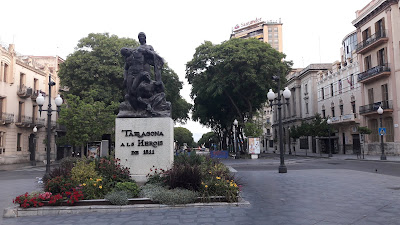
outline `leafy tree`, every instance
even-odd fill
[[[371,129],[370,129],[367,127],[358,127],[358,130],[360,134],[371,134],[372,133]]]
[[[174,139],[177,143],[179,149],[185,142],[190,147],[194,147],[195,143],[194,144],[193,135],[191,131],[187,129],[182,127],[175,127],[174,130]]]
[[[58,121],[61,125],[65,125],[68,132],[63,136],[58,139],[59,143],[64,144],[69,144],[75,146],[83,146],[88,142],[101,140],[102,133],[112,133],[115,117],[112,113],[116,107],[115,105],[107,105],[103,102],[99,101],[95,101],[89,97],[82,99],[79,97],[68,93],[65,97],[67,104],[63,104]]]
[[[91,98],[94,102],[98,101],[102,102],[106,105],[114,105],[123,101],[124,95],[123,78],[124,60],[120,52],[122,47],[136,48],[139,44],[135,40],[128,38],[120,38],[115,35],[111,35],[107,33],[90,33],[87,37],[80,39],[74,53],[70,54],[65,61],[60,67],[59,76],[61,80],[61,85],[68,86],[68,93],[78,96],[82,99]],[[188,118],[188,113],[191,107],[180,95],[179,92],[182,87],[182,83],[175,72],[165,64],[163,70],[163,75],[162,79],[166,88],[166,99],[171,102],[173,108],[172,115],[173,121],[185,122]],[[117,113],[117,106],[114,113]]]
[[[260,137],[262,134],[262,129],[253,122],[246,122],[244,128],[244,134],[248,137]]]
[[[205,147],[209,148],[211,147],[211,143],[219,143],[219,139],[216,133],[211,131],[211,132],[204,133],[197,143],[200,145],[204,144],[205,146]]]
[[[221,131],[227,133],[231,133],[232,123],[235,118],[239,120],[239,124],[244,124],[245,119],[251,119],[255,111],[261,108],[263,104],[267,101],[266,94],[270,88],[276,87],[276,83],[272,82],[272,77],[276,75],[280,76],[283,81],[291,66],[291,62],[284,61],[285,55],[275,50],[268,44],[255,39],[232,39],[217,45],[215,45],[208,41],[197,47],[192,60],[187,63],[186,68],[186,77],[192,86],[191,96],[194,100],[193,113],[192,118],[204,125],[209,126],[215,131]],[[226,136],[219,134],[220,137]],[[239,127],[239,131],[243,130]]]

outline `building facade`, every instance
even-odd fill
[[[46,57],[24,56],[17,53],[14,45],[5,46],[5,44],[1,44],[0,47],[0,144],[0,164],[7,164],[27,162],[42,161],[46,159],[46,146],[47,112],[39,113],[39,107],[36,103],[36,98],[40,92],[45,96],[45,103],[43,109],[47,109],[47,102],[49,75],[56,85],[52,87],[51,100],[52,107],[55,107],[54,98],[57,97],[59,86],[59,79],[57,74],[59,66],[64,61],[57,56],[55,57]],[[56,157],[56,149],[55,138],[57,134],[57,124],[56,126],[57,113],[53,113],[52,117],[51,126],[52,139],[51,142],[51,158],[53,161]],[[37,133],[32,132],[35,125],[38,129]]]
[[[233,28],[230,38],[255,38],[266,43],[268,43],[275,49],[283,53],[282,25],[283,25],[280,18],[279,21],[268,20],[270,21],[263,21],[260,17],[255,19],[244,23],[238,24]]]
[[[374,0],[362,9],[356,12],[356,19],[351,23],[357,28],[357,38],[356,53],[358,54],[359,68],[359,73],[356,78],[361,87],[361,104],[359,108],[359,112],[361,116],[361,125],[366,126],[372,130],[372,134],[366,136],[366,146],[365,150],[367,154],[380,154],[381,150],[380,145],[380,136],[378,133],[378,127],[386,128],[386,133],[383,137],[386,154],[400,154],[400,133],[399,129],[400,107],[400,67],[400,6],[398,0]],[[376,112],[380,105],[384,111],[382,117]]]
[[[346,154],[361,153],[360,138],[358,131],[360,124],[360,116],[358,112],[358,108],[361,101],[361,90],[360,83],[358,83],[356,77],[359,72],[359,66],[357,54],[355,54],[355,47],[357,43],[356,34],[356,30],[347,35],[342,41],[341,56],[341,61],[334,62],[329,70],[320,73],[318,79],[317,85],[318,93],[318,113],[324,118],[331,118],[333,128],[334,136],[332,136],[331,149],[333,153]],[[321,138],[319,144],[322,152],[327,153],[328,142],[325,138]]]
[[[311,64],[303,69],[294,69],[286,76],[287,80],[286,85],[291,92],[291,96],[287,101],[288,104],[282,105],[283,137],[278,137],[278,113],[274,113],[274,138],[279,144],[279,139],[283,138],[286,153],[294,154],[297,152],[305,152],[311,149],[314,154],[317,150],[316,140],[311,137],[303,137],[297,140],[290,139],[290,128],[294,126],[300,126],[302,122],[310,122],[318,111],[318,106],[317,101],[318,97],[318,93],[315,87],[317,87],[317,83],[321,73],[328,71],[332,65],[324,63],[325,64]],[[285,104],[286,99],[282,98],[282,100]],[[274,111],[277,112],[276,105]]]

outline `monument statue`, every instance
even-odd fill
[[[121,48],[121,54],[125,57],[124,76],[124,86],[126,90],[125,101],[121,103],[119,113],[117,117],[122,118],[130,118],[165,117],[171,117],[171,104],[165,100],[164,85],[161,79],[161,73],[164,61],[154,50],[152,46],[146,44],[146,33],[140,32],[138,36],[140,46],[134,49],[128,48]],[[155,81],[151,77],[152,74],[151,67],[153,67]]]

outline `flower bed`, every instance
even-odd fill
[[[226,166],[219,162],[206,157],[194,155],[177,155],[171,169],[167,171],[153,167],[148,175],[148,182],[143,187],[139,187],[129,176],[129,170],[120,166],[118,159],[108,158],[102,158],[97,160],[68,158],[62,160],[59,168],[53,169],[48,176],[43,178],[44,182],[44,192],[26,193],[15,198],[13,202],[23,208],[27,208],[47,206],[59,206],[72,205],[76,206],[89,205],[104,205],[155,204],[178,205],[199,202],[238,202],[239,187]]]

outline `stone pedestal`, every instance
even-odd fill
[[[121,160],[121,165],[130,168],[131,177],[137,182],[142,183],[146,181],[146,175],[150,173],[150,169],[170,169],[172,165],[174,156],[173,153],[173,120],[168,117],[163,117],[159,118],[116,118],[115,143],[115,157]]]

